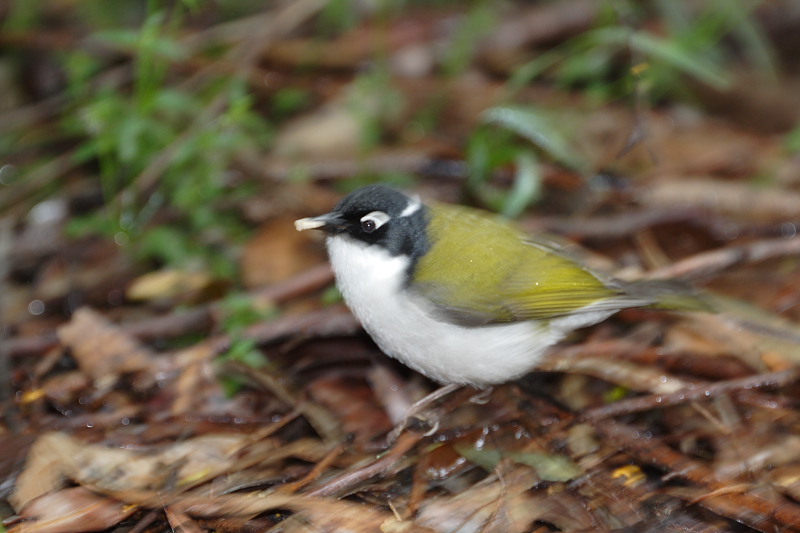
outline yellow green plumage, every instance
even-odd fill
[[[411,287],[450,315],[465,322],[479,324],[551,318],[568,314],[593,303],[619,295],[619,291],[608,286],[573,260],[542,243],[537,243],[505,221],[464,207],[437,204],[431,211],[428,234],[431,244],[429,252],[420,259],[415,270]],[[464,231],[451,231],[458,226]]]

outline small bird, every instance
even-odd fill
[[[648,307],[675,310],[707,310],[705,303],[677,283],[656,281],[624,282],[600,276],[567,255],[555,245],[527,235],[503,219],[475,209],[447,204],[423,204],[419,198],[379,184],[361,188],[344,197],[329,214],[295,221],[296,230],[319,229],[325,232],[328,252],[337,283],[346,303],[383,352],[443,385],[470,385],[481,389],[517,378],[534,369],[548,349],[575,329],[595,324],[623,308]]]

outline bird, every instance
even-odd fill
[[[330,262],[343,299],[382,352],[448,388],[468,385],[481,389],[516,379],[536,368],[550,348],[573,331],[602,321],[621,309],[637,307],[695,311],[708,311],[705,301],[683,285],[669,280],[626,282],[592,271],[550,240],[525,233],[508,220],[474,208],[446,203],[423,203],[418,196],[379,184],[362,187],[345,196],[331,211],[323,215],[299,219],[295,223],[296,230],[323,230]]]

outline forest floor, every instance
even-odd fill
[[[5,26],[0,36],[0,122],[8,130],[0,136],[0,402],[0,516],[9,532],[506,532],[800,532],[800,36],[800,10],[795,2],[758,2],[722,16],[713,2],[640,3],[564,0],[556,2],[458,3],[381,8],[369,2],[279,1],[230,13],[221,6],[120,8],[121,23],[96,3],[50,1],[0,9]],[[374,181],[393,183],[429,199],[475,205],[516,217],[521,228],[578,244],[588,265],[621,278],[681,278],[715,298],[718,313],[627,310],[556,345],[536,372],[485,393],[465,387],[431,405],[434,426],[418,419],[390,443],[386,438],[411,404],[437,386],[382,354],[340,301],[319,235],[295,232],[293,220],[326,212],[345,192]],[[691,31],[676,31],[671,17],[689,17]]]

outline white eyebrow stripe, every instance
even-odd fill
[[[409,216],[413,214],[419,210],[421,206],[421,202],[419,197],[415,195],[415,196],[409,198],[409,202],[405,209],[400,213],[399,217],[405,217]]]
[[[376,223],[376,229],[383,225],[391,219],[389,215],[381,211],[374,211],[366,215],[361,218],[360,221],[363,222],[366,220],[371,220]]]

